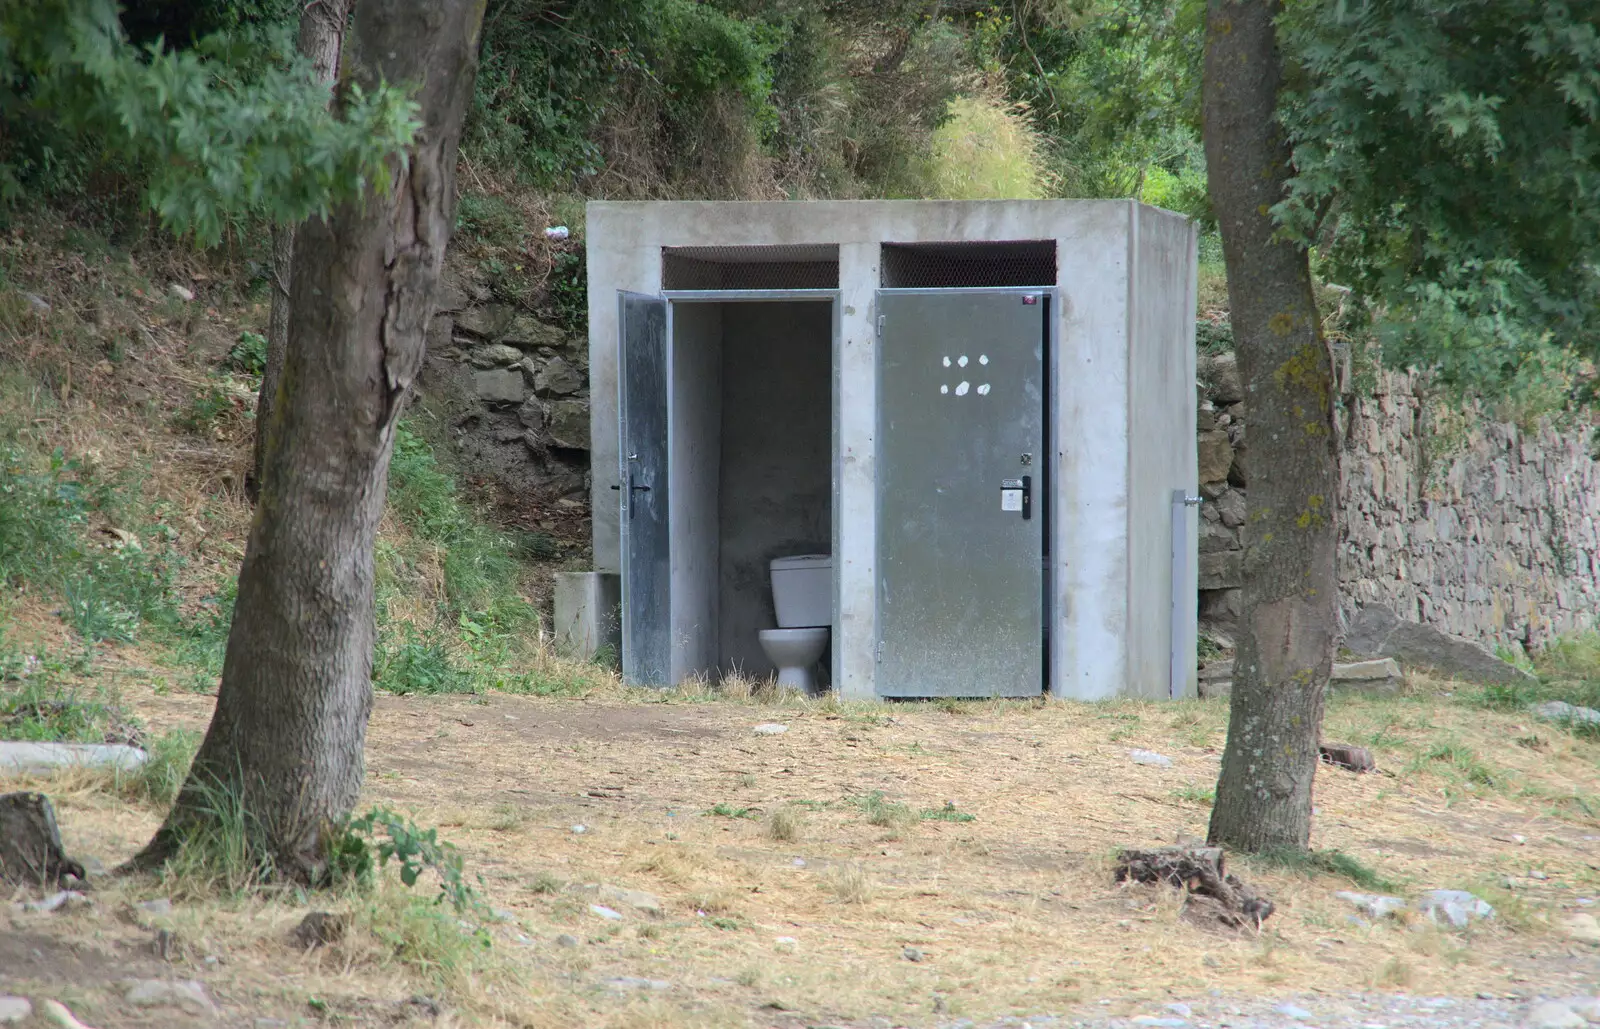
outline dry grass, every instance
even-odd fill
[[[1194,996],[1213,986],[1240,993],[1379,988],[1451,994],[1531,988],[1572,992],[1597,969],[1594,952],[1575,953],[1553,925],[1578,896],[1600,892],[1593,860],[1600,822],[1548,798],[1596,793],[1600,743],[1540,728],[1549,743],[1538,752],[1506,742],[1535,729],[1518,716],[1471,709],[1429,693],[1390,699],[1334,699],[1328,735],[1375,747],[1381,771],[1363,777],[1324,769],[1319,778],[1315,846],[1344,852],[1409,892],[1438,886],[1479,888],[1503,913],[1498,922],[1465,935],[1413,930],[1399,922],[1357,927],[1332,894],[1352,883],[1311,869],[1238,859],[1239,872],[1263,884],[1281,907],[1261,936],[1216,934],[1188,924],[1173,893],[1111,886],[1109,858],[1116,848],[1204,834],[1206,803],[1174,794],[1214,779],[1225,709],[1220,705],[974,703],[958,718],[931,705],[884,707],[812,701],[758,709],[686,695],[640,697],[612,686],[577,702],[518,698],[379,698],[370,733],[367,801],[400,806],[463,848],[490,904],[514,914],[516,923],[491,923],[487,952],[409,908],[400,892],[318,901],[356,913],[356,935],[338,948],[302,956],[280,941],[304,909],[291,900],[191,900],[178,906],[199,945],[184,968],[257,1017],[304,1009],[308,997],[336,998],[347,1020],[421,990],[446,999],[466,1025],[743,1025],[762,1004],[779,1004],[814,1021],[850,1022],[877,1015],[920,1025],[936,993],[960,1017],[1071,1010],[1080,1003]],[[51,784],[72,849],[111,862],[131,851],[156,824],[157,811],[119,800],[87,781]],[[119,954],[144,945],[122,935],[108,900],[71,919],[30,918],[26,928],[64,946],[102,934]],[[210,699],[129,689],[127,698],[154,727],[203,725]],[[628,909],[621,924],[590,915],[590,883],[656,894],[663,918]],[[1500,785],[1477,790],[1455,762],[1417,759],[1445,739],[1495,768]],[[702,815],[728,797],[767,813],[764,820]],[[1171,755],[1172,769],[1134,765],[1126,756],[1136,746]],[[893,814],[942,811],[946,800],[977,817],[969,823]],[[667,991],[604,985],[627,976],[673,983]],[[773,831],[788,813],[805,815],[799,840]],[[783,736],[755,736],[752,725],[779,718],[791,727]],[[908,945],[927,955],[915,964],[898,958]]]

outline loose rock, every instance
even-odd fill
[[[196,1015],[207,1014],[215,1011],[215,1006],[201,983],[194,980],[166,981],[158,980],[139,980],[129,982],[125,996],[127,1002],[137,1007],[175,1007]]]
[[[624,916],[619,912],[611,908],[601,905],[591,904],[588,909],[594,914],[606,920],[622,920]]]
[[[618,990],[666,990],[672,987],[671,982],[632,976],[620,976],[605,980],[605,985]]]
[[[1559,1001],[1547,1001],[1537,1005],[1529,1011],[1525,1024],[1532,1029],[1578,1029],[1586,1026],[1586,1019],[1574,1011],[1566,1004]]]
[[[554,943],[559,947],[568,948],[574,948],[578,946],[580,942],[577,937],[571,934],[564,933],[557,936]]]
[[[902,950],[902,955],[905,960],[915,963],[920,963],[924,958],[923,952],[914,947],[907,946]]]
[[[1561,723],[1600,726],[1600,711],[1592,708],[1572,705],[1559,700],[1546,702],[1530,707],[1531,712],[1541,719]]]
[[[1335,894],[1336,898],[1347,901],[1372,918],[1379,919],[1396,914],[1409,908],[1408,902],[1401,898],[1348,891],[1340,891]]]
[[[1129,757],[1136,764],[1160,767],[1172,767],[1172,761],[1169,757],[1155,752],[1139,749],[1129,750]]]
[[[615,904],[632,908],[656,917],[663,916],[663,907],[659,898],[648,892],[607,885],[599,888],[599,896]]]
[[[1293,1004],[1285,1003],[1274,1008],[1275,1013],[1297,1020],[1307,1020],[1313,1018],[1314,1014],[1308,1010]]]
[[[167,916],[172,914],[174,909],[171,899],[165,898],[156,898],[143,902],[139,902],[136,906],[139,910],[147,914],[158,916]]]
[[[1563,931],[1568,937],[1581,942],[1600,944],[1600,921],[1593,915],[1585,913],[1577,913],[1562,919],[1560,924]],[[1600,1017],[1591,1020],[1600,1021]]]
[[[1392,658],[1379,658],[1365,661],[1333,665],[1329,684],[1335,687],[1371,690],[1387,692],[1398,688],[1403,678],[1399,664]]]
[[[1448,890],[1433,890],[1422,894],[1418,900],[1418,908],[1436,923],[1443,921],[1455,928],[1466,928],[1475,918],[1491,919],[1495,917],[1494,908],[1486,902],[1466,891]]]
[[[1323,761],[1356,773],[1364,773],[1375,770],[1375,759],[1369,750],[1349,744],[1322,744],[1318,750]]]
[[[762,735],[776,735],[785,733],[789,730],[787,725],[776,723],[764,723],[754,727],[754,733]]]
[[[1352,620],[1343,644],[1351,653],[1371,657],[1393,657],[1405,666],[1431,668],[1457,679],[1481,683],[1529,683],[1535,679],[1531,674],[1500,659],[1477,643],[1447,634],[1429,626],[1399,618],[1393,610],[1380,604],[1370,604],[1361,608]]]
[[[7,995],[0,995],[0,1024],[15,1024],[27,1020],[32,1014],[33,1009],[30,1001],[22,997]]]

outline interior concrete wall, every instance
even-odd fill
[[[1129,436],[1129,503],[1127,532],[1130,541],[1127,631],[1128,664],[1124,695],[1165,698],[1171,694],[1173,491],[1197,492],[1197,449],[1192,440],[1196,416],[1195,363],[1195,278],[1196,229],[1187,218],[1138,205],[1132,209],[1129,293],[1131,328],[1128,350]],[[1189,612],[1184,624],[1194,625],[1197,594],[1197,508],[1185,508],[1180,532],[1189,570],[1180,598]],[[1187,653],[1185,681],[1178,685],[1179,696],[1196,696],[1195,635],[1191,628],[1176,642]]]
[[[671,536],[672,644],[672,683],[716,666],[719,593],[720,507],[718,499],[722,454],[721,428],[722,418],[723,321],[721,304],[673,304],[670,318],[669,429],[669,524]]]
[[[1130,201],[592,202],[587,215],[590,334],[594,552],[597,571],[620,568],[617,424],[617,290],[654,294],[660,290],[662,246],[732,246],[783,243],[837,245],[841,265],[837,323],[834,547],[837,606],[834,643],[834,686],[843,698],[872,698],[876,631],[875,600],[875,304],[881,243],[1056,239],[1059,282],[1056,391],[1058,472],[1054,486],[1054,630],[1052,634],[1052,690],[1057,697],[1092,699],[1114,696],[1127,689],[1129,590],[1129,352]]]
[[[759,645],[758,631],[775,627],[768,562],[775,557],[830,552],[832,512],[832,304],[823,302],[759,302],[723,304],[721,432],[720,667],[762,677],[776,671]]]

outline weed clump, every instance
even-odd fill
[[[804,828],[805,820],[804,808],[793,805],[785,805],[775,810],[768,816],[766,828],[768,837],[777,842],[793,842],[799,839]]]

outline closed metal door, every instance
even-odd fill
[[[668,319],[666,302],[660,298],[624,292],[620,294],[619,376],[621,385],[620,412],[620,474],[622,542],[622,664],[624,681],[631,685],[669,685],[671,661],[670,570],[670,531],[668,513]]]
[[[1042,690],[1041,562],[1043,531],[1045,297],[1038,293],[974,291],[879,292],[878,423],[876,458],[878,509],[877,693],[884,696],[1037,696]]]

